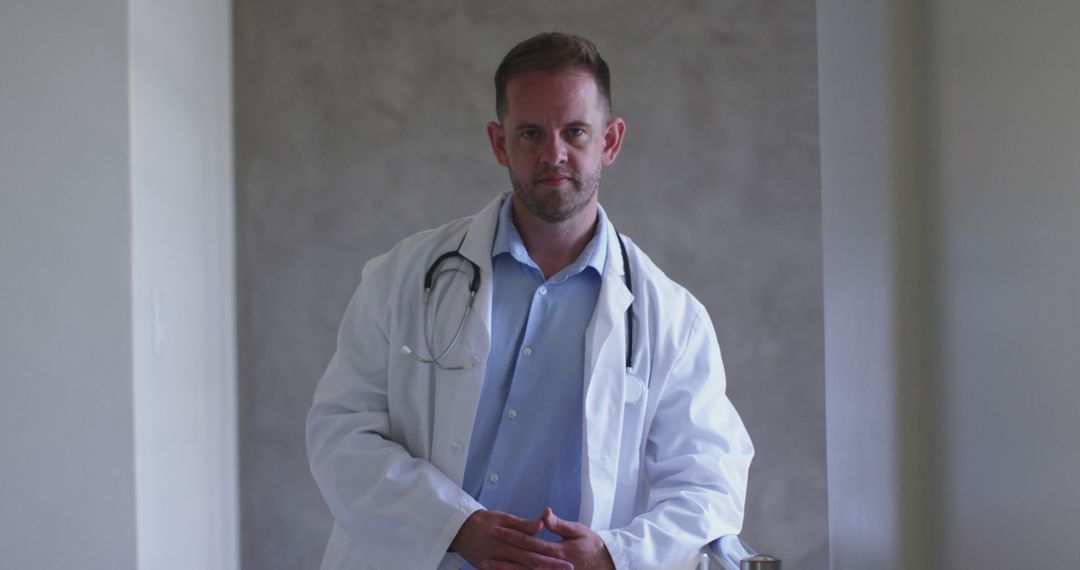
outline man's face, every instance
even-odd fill
[[[508,168],[515,195],[530,213],[547,223],[558,223],[572,218],[596,203],[602,167],[611,164],[618,154],[625,125],[620,118],[609,119],[594,78],[587,72],[576,69],[557,72],[531,71],[513,76],[506,85],[507,113],[502,123],[489,122],[488,133],[497,161]]]

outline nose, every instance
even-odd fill
[[[555,165],[563,164],[567,162],[567,152],[566,143],[558,136],[549,136],[544,146],[542,159],[547,163]]]

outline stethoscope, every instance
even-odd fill
[[[480,269],[476,264],[460,253],[460,249],[464,242],[464,236],[457,248],[442,254],[434,261],[425,273],[423,298],[425,315],[424,320],[424,337],[429,356],[425,358],[417,354],[407,345],[402,345],[401,352],[422,363],[431,364],[443,370],[465,370],[473,368],[477,363],[467,362],[460,365],[449,365],[442,360],[452,349],[458,341],[473,305],[480,286]],[[443,351],[437,351],[434,347],[434,341],[429,324],[429,320],[434,320],[435,316],[428,317],[432,289],[443,275],[455,273],[468,274],[463,268],[471,267],[471,279],[468,289],[469,297],[459,324],[451,341]],[[634,318],[632,302],[627,310],[627,334],[626,365],[627,373],[631,371],[634,337],[633,332]],[[632,295],[631,272],[626,248],[620,235],[615,231],[619,243],[623,265],[625,285]],[[459,258],[466,262],[455,267],[440,269],[443,264],[452,258]]]

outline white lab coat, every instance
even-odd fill
[[[322,566],[324,570],[459,568],[463,560],[446,549],[467,517],[481,506],[461,488],[490,342],[491,284],[491,247],[503,195],[476,215],[409,237],[387,253],[368,262],[341,324],[336,352],[318,386],[307,422],[307,445],[312,472],[335,520]],[[725,376],[713,327],[702,305],[665,275],[629,240],[624,237],[631,266],[633,296],[624,285],[622,257],[613,226],[608,227],[607,260],[595,312],[587,328],[584,383],[582,503],[578,519],[600,533],[619,569],[694,568],[700,547],[722,535],[740,532],[747,476],[753,449],[740,418],[725,395]],[[444,371],[399,352],[404,344],[428,358],[424,337],[423,275],[436,257],[459,246],[461,253],[480,267],[482,278],[475,305],[460,338],[443,363],[473,365],[467,370]],[[467,278],[458,275],[431,301],[441,309],[432,326],[441,351],[457,329],[467,295]],[[634,301],[634,370],[626,374],[626,311]]]

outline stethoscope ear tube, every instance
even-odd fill
[[[425,304],[428,302],[428,295],[432,287],[435,273],[440,265],[449,258],[458,257],[470,264],[473,270],[469,290],[472,295],[475,295],[479,288],[480,280],[480,270],[477,264],[473,262],[461,254],[459,250],[453,250],[445,253],[439,256],[429,268],[425,274],[424,280]]]
[[[627,324],[627,339],[626,362],[626,368],[628,373],[632,368],[633,346],[634,337],[633,332],[634,320],[633,303],[628,307]],[[625,286],[630,293],[633,294],[630,265],[626,248],[618,231],[614,231],[620,246],[620,248],[623,264]]]

